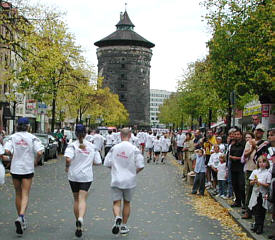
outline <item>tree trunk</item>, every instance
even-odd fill
[[[226,125],[227,133],[231,127],[231,122],[232,112],[232,108],[230,98],[229,96],[228,103],[228,112],[226,117],[227,121],[227,127]]]

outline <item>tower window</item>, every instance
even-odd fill
[[[124,83],[121,83],[120,87],[122,88],[120,89],[124,89],[125,87]]]
[[[126,99],[124,94],[120,94],[120,99],[121,101],[125,101]]]
[[[121,79],[127,79],[125,74],[121,74]]]
[[[121,68],[124,69],[125,69],[125,64],[121,64]]]

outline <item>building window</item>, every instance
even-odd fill
[[[121,64],[121,68],[124,69],[125,69],[125,64]]]

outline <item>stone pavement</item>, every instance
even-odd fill
[[[85,226],[85,230],[83,239],[96,240],[126,239],[133,240],[180,240],[184,239],[188,240],[199,239],[203,240],[240,239],[238,235],[232,233],[231,229],[224,226],[217,220],[200,215],[193,206],[195,200],[198,204],[199,198],[190,194],[190,187],[182,184],[181,173],[170,156],[170,160],[164,165],[146,164],[145,169],[138,175],[138,183],[132,204],[132,210],[128,225],[130,228],[130,233],[126,236],[116,236],[112,235],[111,230],[113,217],[112,214],[112,205],[109,191],[110,177],[110,170],[102,166],[98,166],[94,167],[95,182],[92,185],[88,199],[88,210],[84,222]],[[26,216],[29,226],[27,230],[24,234],[23,239],[35,240],[74,239],[75,222],[72,209],[73,199],[64,169],[65,163],[61,156],[59,160],[52,160],[48,162],[43,166],[36,169],[34,181],[31,191],[29,207]],[[18,239],[15,233],[14,221],[16,217],[16,213],[14,203],[14,191],[12,185],[11,177],[6,177],[6,184],[0,187],[0,239],[7,240],[14,239]]]

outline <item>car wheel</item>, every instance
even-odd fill
[[[44,165],[45,159],[45,154],[43,154],[40,160],[39,165],[42,165],[40,166]]]

